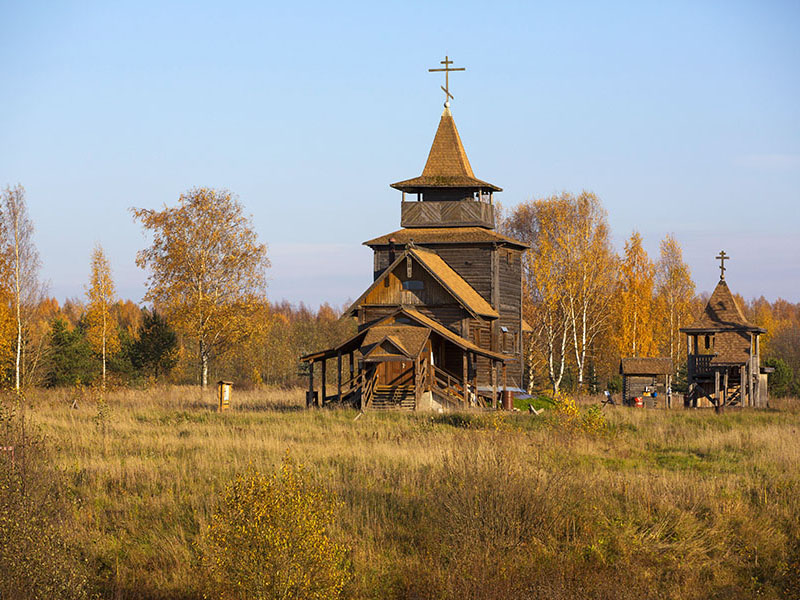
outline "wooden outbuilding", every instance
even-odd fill
[[[309,404],[350,403],[361,408],[392,408],[415,409],[497,405],[500,390],[519,390],[522,383],[522,336],[527,327],[522,317],[522,255],[528,246],[495,231],[494,194],[502,189],[475,177],[447,102],[421,176],[390,184],[402,193],[400,229],[365,242],[374,252],[373,282],[344,314],[358,321],[358,334],[339,345],[300,358],[309,364]],[[337,375],[335,389],[329,390],[326,384],[328,361],[334,361]],[[320,377],[315,384],[315,366]]]
[[[654,357],[628,357],[621,359],[620,370],[623,382],[622,395],[624,404],[630,405],[634,404],[636,398],[640,398],[645,406],[667,408],[671,408],[671,379],[673,372],[673,362],[670,358]]]
[[[767,369],[761,369],[759,335],[766,333],[765,329],[749,323],[744,316],[725,280],[724,261],[730,258],[723,251],[717,258],[721,261],[721,273],[720,278],[700,317],[691,325],[680,330],[687,335],[687,376],[689,388],[685,403],[691,407],[714,406],[739,406],[762,407],[767,405]]]

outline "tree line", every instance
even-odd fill
[[[144,306],[117,297],[111,267],[101,244],[96,245],[89,259],[85,298],[67,299],[62,305],[48,295],[38,276],[40,263],[22,186],[4,188],[0,199],[0,387],[87,385],[142,385],[154,382],[207,385],[211,378],[233,379],[239,385],[296,385],[303,374],[298,356],[336,343],[355,333],[354,321],[340,318],[341,310],[326,304],[317,309],[266,300],[267,246],[261,242],[239,199],[228,191],[198,188],[185,192],[174,207],[130,209],[133,217],[150,237],[150,244],[137,254],[137,264],[148,272]],[[522,203],[499,219],[500,230],[531,245],[523,260],[523,311],[534,331],[525,342],[526,379],[530,390],[590,390],[617,385],[619,358],[625,356],[669,356],[679,373],[686,356],[679,329],[695,319],[707,299],[698,294],[676,237],[667,234],[654,261],[646,253],[640,233],[632,232],[619,255],[613,248],[605,209],[593,193],[574,194],[565,193]],[[771,383],[776,394],[800,393],[800,303],[759,299],[748,302],[737,298],[750,321],[767,329],[761,354],[777,368]]]

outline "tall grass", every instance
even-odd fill
[[[89,565],[93,587],[108,598],[201,598],[203,593],[195,544],[207,526],[225,484],[251,465],[263,473],[276,468],[287,449],[340,499],[332,535],[350,548],[355,577],[344,595],[356,598],[800,598],[800,412],[791,400],[772,410],[727,412],[606,409],[607,431],[594,434],[563,428],[549,415],[487,414],[442,415],[358,413],[348,410],[304,410],[304,391],[268,389],[233,393],[233,411],[215,413],[213,392],[171,387],[144,391],[121,391],[108,394],[103,404],[89,394],[74,401],[73,391],[38,392],[28,397],[28,415],[38,423],[50,446],[49,467],[63,479],[70,514],[62,519]]]

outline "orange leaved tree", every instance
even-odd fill
[[[145,301],[151,301],[186,339],[195,342],[199,362],[201,387],[207,387],[209,359],[247,336],[249,318],[264,299],[266,283],[265,270],[269,265],[266,246],[258,241],[251,218],[244,213],[241,203],[228,191],[197,187],[182,195],[176,208],[165,207],[161,210],[132,209],[133,215],[153,237],[151,246],[137,253],[137,265],[150,270]]]

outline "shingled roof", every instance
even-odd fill
[[[435,253],[415,247],[406,249],[372,284],[345,312],[346,316],[353,313],[372,290],[382,283],[385,278],[400,265],[405,258],[410,255],[446,290],[465,308],[474,315],[493,319],[499,317],[498,312],[471,286],[440,257]]]
[[[479,242],[505,244],[526,250],[529,246],[518,240],[481,227],[449,227],[447,228],[406,228],[363,242],[363,245],[372,246],[388,245],[391,241],[397,244],[406,244],[411,241],[417,244],[430,245],[460,243],[458,242],[473,243]]]
[[[627,357],[621,359],[620,370],[620,374],[631,375],[667,375],[673,373],[673,364],[672,359],[659,357]]]
[[[460,188],[481,189],[489,191],[503,191],[498,187],[484,181],[475,178],[452,116],[450,109],[446,107],[443,113],[425,166],[421,176],[391,184],[393,188],[403,191],[413,193],[432,188]]]
[[[721,279],[709,299],[700,317],[689,326],[680,330],[685,333],[698,333],[737,330],[766,333],[766,330],[749,323],[745,318],[725,280]]]

